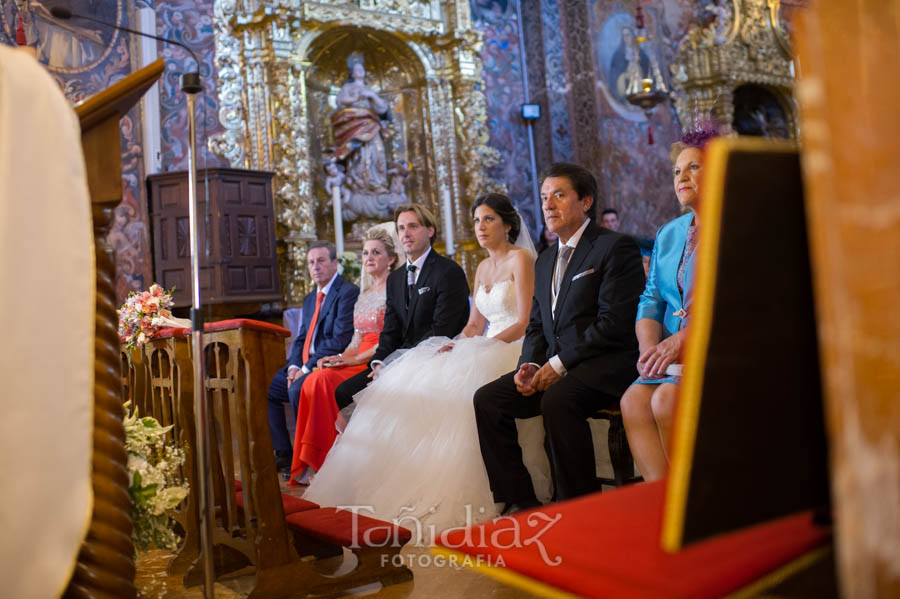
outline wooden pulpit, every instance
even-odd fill
[[[73,574],[65,593],[66,597],[108,597],[129,598],[137,596],[134,584],[134,549],[131,536],[129,481],[123,422],[122,390],[116,308],[114,251],[107,243],[114,208],[122,199],[122,178],[119,122],[161,75],[165,63],[160,59],[86,100],[75,108],[82,128],[82,143],[92,207],[96,268],[95,380],[92,479],[94,500],[90,527],[81,548]]]

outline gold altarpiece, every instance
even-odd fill
[[[299,304],[308,288],[305,264],[306,246],[316,238],[333,239],[330,201],[323,184],[322,166],[330,139],[329,118],[337,91],[347,78],[347,57],[356,51],[366,58],[367,81],[390,103],[393,119],[385,132],[391,160],[407,163],[410,174],[404,183],[407,199],[429,206],[440,221],[438,234],[444,242],[450,230],[455,242],[455,258],[471,274],[475,266],[477,246],[472,237],[468,211],[474,197],[488,190],[504,191],[504,186],[488,177],[487,169],[499,162],[499,154],[488,146],[487,116],[480,59],[482,36],[472,25],[468,0],[356,0],[343,2],[288,0],[215,0],[214,11],[219,116],[226,132],[210,140],[210,149],[228,160],[233,167],[274,171],[273,186],[283,285],[288,304]]]
[[[764,136],[797,139],[797,110],[793,92],[795,78],[791,43],[782,21],[780,0],[723,0],[717,4],[711,3],[706,9],[716,17],[706,24],[693,26],[682,39],[671,67],[673,95],[676,112],[683,129],[693,129],[698,125],[697,120],[711,115],[715,117],[724,134],[735,133],[736,91],[753,87],[770,92],[782,110],[783,123],[760,123],[762,129],[779,130],[770,135],[763,131]],[[760,113],[759,118],[764,120],[767,116]]]

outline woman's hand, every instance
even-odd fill
[[[638,373],[645,378],[651,379],[665,377],[666,370],[669,365],[678,361],[681,357],[684,338],[684,331],[680,331],[642,352],[637,364]]]
[[[317,362],[317,366],[320,368],[340,367],[347,366],[354,366],[360,363],[355,355],[346,356],[342,353],[337,355],[324,357]]]
[[[317,367],[320,369],[331,367],[334,360],[339,359],[338,355],[333,356],[328,356],[321,358],[317,362]]]
[[[455,344],[451,342],[441,347],[437,352],[438,354],[448,352],[452,350]]]

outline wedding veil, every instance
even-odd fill
[[[531,254],[533,259],[537,259],[537,250],[531,238],[530,233],[519,211],[516,208],[516,213],[519,220],[519,234],[514,244],[518,247],[523,248]]]

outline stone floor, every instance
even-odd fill
[[[355,589],[340,597],[354,597],[365,596],[380,599],[429,599],[462,597],[476,599],[517,599],[534,597],[530,593],[507,586],[494,579],[470,569],[446,564],[440,565],[433,563],[428,548],[407,546],[401,552],[406,564],[413,571],[413,580],[387,587],[372,585]],[[202,586],[185,588],[179,577],[166,576],[166,566],[171,556],[168,552],[156,550],[138,556],[136,584],[142,599],[167,599],[172,598],[203,599]],[[607,421],[591,420],[598,475],[612,477],[612,472],[606,441]],[[248,577],[216,582],[214,591],[217,599],[245,599],[251,589],[254,578]],[[282,484],[282,491],[301,496],[305,487],[287,487]]]
[[[432,563],[428,549],[409,547],[402,550],[401,555],[414,573],[413,580],[391,586],[371,585],[354,589],[337,597],[371,597],[375,599],[427,599],[443,597],[456,598],[526,599],[534,596],[526,592],[510,587],[470,569],[447,565],[439,566]],[[140,555],[136,583],[141,599],[167,599],[172,598],[203,599],[202,586],[185,589],[179,578],[166,576],[165,569],[171,554],[156,550]],[[216,599],[246,599],[254,580],[250,576],[216,583],[214,591]],[[298,597],[304,596],[298,589]]]

